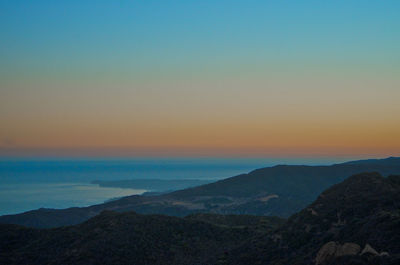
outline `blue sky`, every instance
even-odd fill
[[[14,65],[15,68],[48,67],[49,63],[57,69],[73,65],[78,61],[82,63],[82,67],[91,67],[97,64],[112,68],[117,61],[120,68],[128,66],[133,67],[144,63],[152,72],[155,63],[161,63],[160,67],[177,67],[201,63],[207,64],[207,60],[214,59],[221,64],[237,61],[242,62],[260,60],[280,61],[285,60],[295,63],[325,60],[354,63],[353,60],[375,63],[398,64],[399,26],[398,14],[400,5],[398,1],[2,1],[0,5],[1,15],[1,35],[3,40],[1,45],[2,69]]]
[[[356,149],[363,153],[392,154],[400,144],[395,136],[400,130],[398,99],[400,79],[400,1],[39,1],[16,1],[0,1],[0,120],[6,129],[0,131],[0,145],[22,148],[127,148],[153,150],[158,148],[196,150],[201,147],[213,153],[225,148],[253,150],[257,147],[261,153],[282,149],[286,152],[309,152],[346,153]]]

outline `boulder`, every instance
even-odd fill
[[[332,241],[330,241],[322,246],[320,250],[318,252],[315,261],[316,265],[324,264],[330,261],[334,258],[342,256],[347,256],[356,255],[360,252],[361,248],[358,244],[354,243],[345,243],[342,245]]]
[[[318,251],[315,262],[316,264],[317,265],[323,264],[327,261],[334,257],[335,254],[338,246],[335,241],[330,241],[322,246],[320,250]]]
[[[370,254],[371,255],[377,256],[380,254],[367,243],[362,251],[360,255]]]
[[[335,255],[337,257],[341,256],[356,255],[360,252],[361,248],[358,244],[352,243],[345,243],[337,248]]]

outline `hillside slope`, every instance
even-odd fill
[[[180,216],[201,212],[223,214],[245,214],[287,217],[305,207],[317,198],[318,194],[332,185],[340,182],[352,175],[363,172],[378,172],[385,176],[392,174],[400,174],[400,158],[387,158],[389,159],[356,161],[328,166],[294,166],[282,165],[258,169],[249,173],[229,178],[216,182],[157,196],[130,196],[107,203],[81,208],[72,208],[61,210],[41,209],[15,215],[0,216],[0,223],[7,223],[18,224],[33,227],[53,227],[76,224],[80,223],[98,214],[104,210],[110,210],[122,212],[127,211],[134,211],[147,214],[162,214]]]
[[[250,240],[226,256],[226,264],[316,264],[320,265],[335,264],[400,264],[400,176],[391,176],[385,179],[377,173],[365,173],[350,177],[342,183],[335,185],[321,194],[315,202],[290,218],[287,223],[273,233],[267,234]]]
[[[283,220],[268,217],[218,216],[213,215],[199,216],[194,215],[189,218],[184,218],[156,215],[140,215],[133,212],[123,213],[104,211],[99,215],[79,225],[52,229],[34,229],[26,228],[15,225],[0,225],[0,264],[80,264],[84,265],[93,264],[175,264],[213,264],[218,263],[218,259],[225,252],[240,244],[243,240],[274,229],[280,225]]]
[[[202,214],[191,215],[184,218],[156,215],[141,215],[133,212],[121,213],[106,211],[79,225],[50,229],[37,229],[27,228],[16,225],[0,225],[0,264],[166,264],[191,265],[196,264],[235,265],[261,264],[322,265],[389,265],[400,264],[400,176],[390,176],[386,179],[377,173],[365,173],[355,175],[323,192],[316,201],[286,221],[272,217]]]

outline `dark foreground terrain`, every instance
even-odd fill
[[[207,214],[195,215],[182,218],[159,215],[141,215],[133,212],[121,213],[105,211],[99,215],[79,225],[50,229],[36,229],[26,228],[16,225],[0,225],[0,264],[121,264],[217,264],[226,251],[230,251],[247,239],[272,231],[284,222],[283,219],[271,217],[239,216],[219,216]]]
[[[384,176],[392,174],[400,174],[400,158],[391,157],[386,159],[378,159],[355,161],[327,166],[295,166],[281,165],[258,169],[251,172],[208,184],[156,196],[130,196],[109,202],[88,207],[62,209],[64,210],[46,209],[41,209],[14,215],[0,216],[0,223],[13,224],[18,224],[30,227],[47,228],[78,224],[83,222],[97,215],[103,211],[108,210],[120,212],[133,211],[144,214],[162,214],[174,216],[184,216],[197,213],[236,214],[244,214],[266,216],[278,216],[286,218],[302,209],[315,200],[322,191],[352,175],[363,172],[378,172]]]
[[[158,215],[143,215],[131,212],[121,213],[105,211],[81,224],[51,229],[37,229],[7,224],[0,225],[0,264],[247,264],[316,264],[320,265],[373,264],[400,264],[400,176],[383,177],[378,173],[364,173],[353,176],[323,192],[316,201],[285,221],[278,218],[268,217],[203,214],[190,215],[184,218]]]
[[[342,264],[400,264],[400,176],[391,176],[384,178],[377,173],[364,173],[353,176],[323,192],[316,201],[298,213],[291,216],[285,224],[272,233],[267,233],[262,236],[249,240],[227,256],[227,264]]]

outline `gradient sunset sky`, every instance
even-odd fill
[[[131,156],[343,156],[386,156],[400,155],[400,0],[377,1],[277,1],[188,1],[81,1],[31,1],[0,1],[0,156]]]

